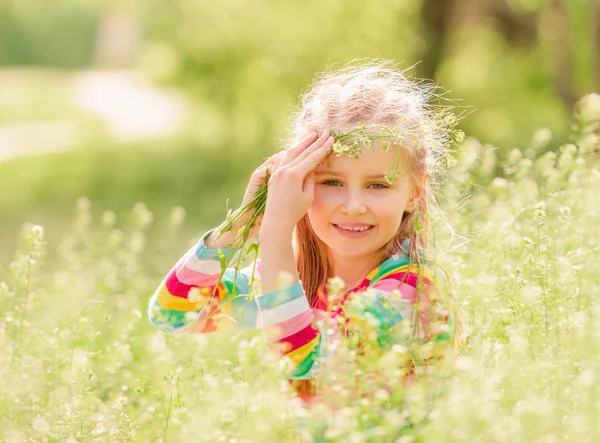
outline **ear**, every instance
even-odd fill
[[[410,198],[407,203],[405,208],[405,212],[411,212],[414,210],[426,187],[427,180],[429,176],[429,173],[425,173],[422,183],[416,183],[413,187]]]

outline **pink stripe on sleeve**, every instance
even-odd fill
[[[400,286],[400,291],[402,295],[402,299],[413,302],[415,300],[416,292],[416,288],[408,284],[404,283]]]
[[[165,280],[165,285],[168,291],[171,295],[183,298],[187,298],[189,292],[192,287],[195,287],[180,282],[177,277],[175,272],[170,272],[167,277],[166,282]]]
[[[319,330],[317,328],[313,328],[312,324],[308,324],[305,328],[290,336],[289,336],[282,340],[280,340],[282,351],[286,354],[295,350],[303,346],[308,343],[312,340],[319,334]]]
[[[203,273],[187,267],[188,266],[183,266],[180,268],[176,269],[177,279],[182,283],[198,286],[213,286],[217,283],[220,272],[216,274],[211,274]]]
[[[306,327],[311,322],[313,314],[312,310],[307,310],[288,320],[274,324],[265,330],[267,341],[272,342],[293,335]]]
[[[386,279],[379,281],[374,284],[373,284],[372,288],[377,289],[384,290],[382,291],[390,292],[396,289],[400,289],[401,283],[399,280],[387,278]]]

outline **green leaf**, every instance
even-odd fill
[[[222,270],[226,269],[227,265],[227,262],[224,254],[221,248],[218,248],[218,251],[217,251],[220,263],[221,268]]]
[[[232,228],[233,223],[232,216],[232,210],[228,208],[228,211],[226,215],[224,223],[223,222],[222,227],[219,231],[221,235],[222,234],[231,230]]]
[[[236,237],[238,237],[243,233],[244,233],[245,230],[247,225],[243,225],[243,226],[239,228],[236,234]]]
[[[416,221],[415,222],[415,230],[419,236],[424,234],[424,226],[422,222],[420,217],[417,217]]]
[[[222,306],[228,303],[229,302],[238,295],[238,292],[236,291],[228,291],[223,298],[219,303],[219,306]]]

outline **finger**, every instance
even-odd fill
[[[323,135],[316,131],[314,131],[298,143],[290,148],[284,151],[288,155],[297,155],[313,143],[319,139]]]
[[[328,142],[304,158],[302,162],[298,163],[295,167],[291,168],[296,171],[301,175],[305,176],[311,172],[329,155],[328,152],[329,147],[331,147],[335,141],[331,141],[333,142]]]
[[[280,151],[276,153],[269,158],[269,161],[274,162],[278,159],[282,158],[286,153],[286,151]]]
[[[283,155],[281,155],[277,158],[275,160],[273,164],[273,172],[277,170],[279,168],[283,161],[285,157],[285,152],[282,152]]]
[[[274,171],[276,171],[279,165],[284,157],[285,153],[286,152],[282,151],[273,156],[270,160],[269,164],[267,166],[269,170],[270,175],[272,175]]]
[[[262,166],[255,171],[252,175],[250,181],[251,185],[256,186],[261,185],[267,181],[269,177],[273,174],[273,165],[265,165],[267,166]]]
[[[303,163],[307,159],[316,154],[320,158],[319,162],[323,160],[326,157],[328,149],[336,142],[333,136],[330,136],[321,144],[316,143],[312,145],[298,156],[294,161],[289,164],[289,167],[295,168]],[[316,163],[313,168],[308,170],[307,172],[315,168],[320,163]]]
[[[282,158],[285,153],[286,152],[282,151],[275,154],[270,157],[261,165],[254,171],[253,175],[256,176],[263,177],[267,170],[272,174],[276,168],[275,169],[275,164]]]
[[[267,158],[259,168],[265,166],[272,164],[276,161],[277,158],[282,157],[285,153],[285,151],[281,151],[274,154]]]
[[[307,137],[295,146],[287,150],[282,164],[288,164],[292,162],[297,156],[303,152],[308,148],[316,144],[323,143],[327,138],[329,134],[328,131],[324,131],[318,139],[316,131],[308,137]]]
[[[257,168],[252,175],[255,177],[263,177],[267,169],[268,167],[269,169],[269,164],[265,163]]]
[[[332,136],[330,136],[328,130],[322,136],[311,145],[299,154],[293,159],[288,163],[289,166],[294,167],[296,166],[312,153],[319,149],[327,143],[331,143]]]

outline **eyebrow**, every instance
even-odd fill
[[[338,176],[342,176],[344,175],[336,171],[330,170],[321,170],[319,171],[315,171],[315,175],[329,175]],[[367,175],[366,178],[374,179],[375,178],[385,178],[386,174],[373,174],[371,175]]]

